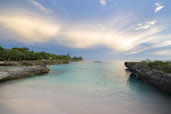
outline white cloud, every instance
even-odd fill
[[[51,13],[54,12],[50,9],[46,8],[42,5],[34,0],[30,0],[30,2],[34,5],[40,10],[46,13]]]
[[[161,47],[171,45],[171,41],[170,39],[171,35],[165,36],[167,35],[157,35],[166,28],[159,26],[153,26],[157,21],[155,20],[144,23],[150,26],[149,28],[143,31],[133,31],[135,26],[130,24],[130,18],[122,16],[117,16],[120,18],[110,21],[106,21],[107,23],[100,24],[96,24],[88,22],[91,26],[86,26],[89,25],[85,23],[81,25],[73,24],[69,23],[64,26],[55,22],[42,18],[35,14],[35,15],[26,14],[24,15],[10,15],[7,13],[0,16],[0,27],[5,31],[7,36],[13,40],[15,40],[26,43],[42,43],[51,42],[62,45],[74,48],[91,48],[95,46],[103,46],[110,49],[116,53],[117,52],[129,54],[133,54],[157,47]],[[150,46],[143,46],[143,44],[150,44]],[[144,26],[142,23],[137,26]],[[0,37],[1,41],[3,39]],[[125,20],[124,22],[123,24],[123,20]]]
[[[30,16],[13,16],[9,15],[7,16],[0,16],[0,22],[1,28],[6,29],[6,31],[10,32],[10,35],[13,36],[13,35],[16,36],[11,38],[14,38],[16,40],[27,43],[38,42],[45,42],[54,37],[59,33],[60,26],[51,22],[47,20],[43,20],[40,18],[34,15]]]
[[[144,43],[153,43],[153,41],[161,41],[156,43],[159,45],[163,42],[168,40],[166,36],[162,36],[158,37],[156,34],[164,30],[164,28],[162,27],[153,27],[146,31],[136,33],[132,33],[128,31],[127,32],[124,28],[118,29],[120,26],[118,22],[117,28],[112,28],[108,27],[107,26],[105,30],[101,30],[101,28],[87,28],[83,26],[79,26],[78,28],[73,28],[61,34],[62,39],[59,41],[62,41],[63,44],[70,47],[79,48],[90,48],[94,46],[104,46],[112,50],[129,54],[133,54],[144,51],[145,50],[157,47],[157,45],[153,45],[147,47],[149,48],[146,48],[146,46],[140,48],[139,45],[143,44]],[[166,44],[162,45],[165,46]],[[160,40],[161,38],[162,40],[162,41]]]
[[[151,26],[156,24],[157,22],[157,20],[154,20],[147,22],[145,24],[141,24],[141,23],[137,25],[139,26],[135,29],[138,31],[138,30],[142,30],[149,29]]]
[[[108,0],[99,0],[100,4],[104,6],[105,4],[106,6],[107,1]]]
[[[164,8],[165,7],[158,3],[155,4],[156,6],[155,12],[157,12]]]
[[[152,54],[156,55],[160,55],[163,56],[161,55],[166,56],[171,56],[171,49],[167,50],[165,50],[157,51]]]

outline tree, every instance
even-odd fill
[[[6,50],[4,48],[0,46],[0,51]]]
[[[23,48],[17,48],[17,47],[10,49],[4,49],[4,48],[0,46],[0,61],[8,60],[9,61],[14,61],[29,60],[44,60],[42,59],[49,60],[82,60],[82,57],[77,57],[71,58],[71,56],[69,54],[65,55],[57,55],[44,52],[38,52],[40,53],[36,52],[36,54],[34,51],[28,50],[30,49],[25,47]]]

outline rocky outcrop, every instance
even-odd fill
[[[27,65],[48,65],[63,64],[67,64],[71,61],[64,61],[50,60],[38,60],[36,61],[0,61],[0,66],[12,66]]]
[[[38,74],[48,73],[49,71],[49,69],[44,65],[38,65],[34,66],[28,66],[17,68],[1,68],[0,71],[0,81],[10,80],[15,79],[22,78]]]
[[[125,62],[125,64],[129,71],[131,71],[137,78],[142,80],[150,84],[159,88],[163,90],[165,90],[169,92],[171,92],[171,74],[167,73],[164,73],[163,71],[147,68],[143,68],[137,63],[139,62]]]

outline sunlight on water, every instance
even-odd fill
[[[94,63],[90,61],[74,63],[69,64],[47,66],[52,70],[49,74],[35,76],[1,83],[0,88],[0,113],[17,114],[43,113],[72,114],[115,114],[113,113],[122,114],[126,113],[129,114],[169,114],[171,110],[171,95],[156,88],[152,87],[140,80],[133,78],[129,79],[130,73],[125,70],[124,61],[103,61],[100,63]]]

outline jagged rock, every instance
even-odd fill
[[[137,78],[142,80],[150,84],[159,88],[163,90],[167,90],[165,91],[171,92],[171,74],[169,73],[165,73],[162,71],[153,69],[153,70],[149,68],[141,68],[138,64],[137,65],[135,61],[134,63],[132,62],[125,62],[125,64],[129,71],[131,71]]]
[[[28,66],[17,68],[4,68],[0,69],[0,81],[10,80],[15,79],[26,77],[38,74],[48,73],[49,71],[49,69],[44,65],[38,65],[34,66]]]

